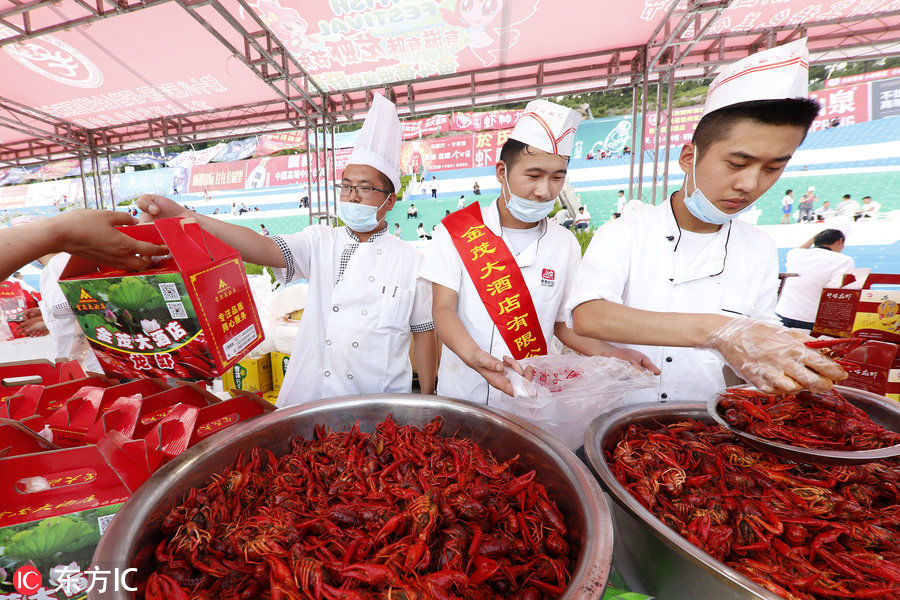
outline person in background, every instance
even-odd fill
[[[424,224],[420,222],[417,229],[417,235],[420,240],[431,240],[432,236],[425,231]]]
[[[238,208],[236,203],[233,203],[232,206],[230,213],[232,215],[238,215]]]
[[[436,198],[439,188],[439,183],[436,178],[436,176],[433,176],[430,185],[431,192],[431,196],[432,198]]]
[[[431,285],[417,277],[422,257],[413,246],[389,234],[386,216],[396,203],[395,191],[400,188],[400,152],[402,127],[394,104],[376,93],[336,190],[339,197],[336,214],[346,226],[311,225],[292,235],[263,237],[251,229],[201,215],[195,216],[200,226],[240,252],[245,261],[274,268],[275,279],[283,283],[307,278],[309,286],[304,313],[277,404],[278,408],[329,397],[382,393],[410,393],[412,384],[411,348],[422,393],[433,394],[436,362],[436,344],[431,315]],[[143,196],[137,200],[148,219],[185,216],[171,200],[157,196]]]
[[[270,234],[269,230],[268,230],[264,224],[260,224],[260,233],[264,236],[268,237]]]
[[[844,194],[835,209],[835,216],[841,216],[848,217],[854,215],[856,215],[860,207],[858,203],[852,200],[851,194]]]
[[[475,203],[446,217],[436,229],[435,237],[423,263],[421,276],[433,282],[434,320],[443,346],[439,369],[439,394],[494,406],[503,392],[512,395],[512,385],[503,373],[505,364],[520,372],[519,358],[548,354],[548,344],[554,335],[565,345],[584,354],[614,356],[653,368],[644,356],[576,335],[561,319],[564,299],[576,285],[575,272],[582,253],[575,237],[548,217],[564,184],[575,131],[580,119],[575,111],[545,100],[530,101],[502,148],[495,172],[501,187],[500,197],[484,208]]]
[[[481,189],[477,181],[475,181],[473,187],[473,192],[475,196],[481,195]]]
[[[881,205],[878,203],[873,201],[869,195],[862,198],[862,205],[858,213],[854,216],[854,220],[857,220],[861,218],[877,218]]]
[[[799,209],[798,222],[812,221],[812,215],[817,197],[815,194],[815,186],[809,186],[806,193],[801,197],[798,208]]]
[[[401,228],[399,223],[395,223],[395,226],[393,234],[395,237],[400,238],[401,236]]]
[[[822,290],[835,276],[845,273],[855,266],[853,258],[841,253],[845,245],[845,235],[838,229],[827,229],[820,232],[798,247],[790,250],[786,257],[786,273],[796,273],[797,277],[790,277],[785,280],[784,287],[775,309],[777,315],[786,327],[812,330],[817,312]]]
[[[407,211],[407,219],[415,218],[419,215],[417,215],[417,210],[414,204],[411,204]]]
[[[448,209],[446,209],[445,212],[445,216],[449,216],[451,213],[452,212]]]
[[[781,224],[791,224],[791,217],[794,199],[792,189],[787,189],[785,195],[782,201],[782,207],[783,215],[781,220]]]
[[[218,207],[216,207],[213,212],[212,214],[220,214],[220,208]]]
[[[624,190],[619,190],[617,193],[617,197],[616,212],[620,214],[624,211],[627,201],[625,197],[625,193]]]
[[[30,293],[36,293],[36,290],[25,280],[20,271],[16,271],[9,280],[19,284],[22,289]]]
[[[683,145],[678,162],[685,174],[684,184],[663,203],[604,224],[596,231],[582,261],[578,276],[579,285],[568,301],[576,333],[621,344],[647,354],[662,370],[658,386],[628,393],[625,400],[630,403],[704,400],[741,378],[769,393],[792,393],[804,388],[822,392],[847,375],[836,363],[809,347],[793,332],[773,323],[778,285],[778,256],[775,242],[760,229],[735,217],[747,210],[778,180],[820,111],[819,103],[808,98],[808,51],[804,39],[754,54],[722,69],[710,87],[700,119],[690,142]]]
[[[460,195],[460,197],[458,201],[456,210],[460,210],[465,207],[465,197],[464,195]]]
[[[828,218],[834,216],[834,211],[832,211],[830,205],[830,201],[824,201],[822,206],[817,209],[814,214],[817,222],[824,222]]]
[[[209,190],[204,190],[204,200],[208,202],[209,201],[211,200],[211,197],[208,191]]]
[[[68,210],[59,215],[0,230],[0,279],[5,279],[21,267],[45,255],[57,252],[67,252],[91,261],[122,269],[136,271],[151,267],[151,257],[168,253],[166,246],[139,241],[115,229],[119,226],[136,224],[135,219],[123,212],[88,210]]]
[[[566,207],[562,207],[555,216],[555,221],[561,226],[570,229],[574,220],[571,215],[569,211]]]
[[[576,231],[584,231],[590,228],[590,222],[591,216],[584,206],[580,206],[578,210],[578,214],[574,220],[574,227]]]

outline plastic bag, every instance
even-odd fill
[[[626,392],[656,385],[658,381],[656,376],[621,359],[601,356],[585,356],[568,354],[533,357],[519,361],[523,368],[531,366],[535,373],[534,380],[530,382],[507,366],[504,371],[512,385],[516,396],[500,395],[499,409],[532,422],[564,443],[569,449],[574,450],[581,446],[587,426],[597,415],[623,406]]]

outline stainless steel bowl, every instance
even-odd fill
[[[707,422],[712,421],[704,403],[673,403],[626,407],[595,419],[589,426],[585,435],[585,450],[591,465],[605,488],[613,497],[612,512],[619,550],[627,553],[627,560],[634,564],[641,586],[661,600],[745,600],[750,599],[783,600],[780,596],[772,593],[708,555],[664,524],[634,498],[616,479],[604,457],[604,449],[628,424],[657,419],[689,418]]]
[[[719,395],[709,398],[707,405],[707,411],[719,425],[727,429],[754,447],[792,461],[827,465],[858,464],[900,456],[900,444],[878,449],[853,451],[814,449],[802,447],[765,439],[732,426],[726,421],[719,406]],[[900,403],[883,396],[857,389],[843,386],[835,386],[835,390],[850,403],[864,411],[873,422],[891,431],[900,431]],[[748,389],[756,389],[750,386],[739,386]]]
[[[595,479],[576,457],[560,443],[534,426],[478,405],[450,399],[411,395],[378,395],[331,399],[280,410],[234,426],[198,444],[158,471],[131,497],[106,530],[93,557],[93,564],[104,570],[136,567],[140,580],[148,575],[148,558],[159,539],[159,522],[192,487],[205,485],[210,475],[232,464],[240,451],[256,447],[268,448],[280,456],[289,450],[289,440],[296,435],[311,437],[316,423],[339,431],[349,429],[357,419],[364,431],[374,431],[374,426],[390,413],[399,424],[425,425],[438,415],[444,418],[443,434],[470,438],[502,460],[519,454],[521,464],[537,471],[537,477],[557,502],[566,520],[570,548],[579,548],[570,584],[561,598],[568,600],[600,599],[604,590],[612,558],[612,524],[608,505]],[[121,590],[99,594],[96,589],[87,596],[91,599],[131,599],[134,594]]]

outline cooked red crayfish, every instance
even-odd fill
[[[389,416],[372,434],[362,433],[357,424],[349,432],[337,433],[317,427],[313,439],[293,438],[290,452],[278,459],[268,450],[254,449],[202,488],[194,490],[162,520],[163,540],[152,550],[157,566],[143,588],[147,600],[170,598],[214,599],[269,598],[273,600],[361,600],[548,599],[560,596],[568,584],[571,545],[563,515],[531,471],[521,472],[516,457],[501,463],[470,440],[438,435],[443,422],[439,417],[424,427],[398,426]]]
[[[827,600],[837,598],[900,600],[900,462],[893,460],[853,466],[821,466],[796,464],[750,448],[720,426],[687,419],[661,423],[653,420],[630,425],[606,447],[605,458],[621,484],[659,519],[701,549],[771,591],[789,600]]]
[[[776,396],[744,388],[731,388],[719,395],[718,404],[726,421],[732,426],[762,438],[805,448],[836,450],[869,450],[887,447],[900,443],[900,434],[888,430],[873,422],[864,411],[850,403],[834,390],[819,394],[805,391],[783,396]]]

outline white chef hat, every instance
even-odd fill
[[[756,53],[724,68],[710,85],[701,118],[715,110],[735,104],[752,101],[800,98],[808,98],[809,54],[805,38],[796,41]]]
[[[371,166],[383,174],[393,183],[395,193],[400,189],[400,171],[399,164],[402,129],[395,105],[380,94],[374,92],[372,105],[368,112],[356,143],[347,163]]]
[[[581,119],[580,115],[571,109],[543,99],[529,101],[510,135],[510,139],[514,139],[546,152],[567,157],[571,155],[576,130]]]

